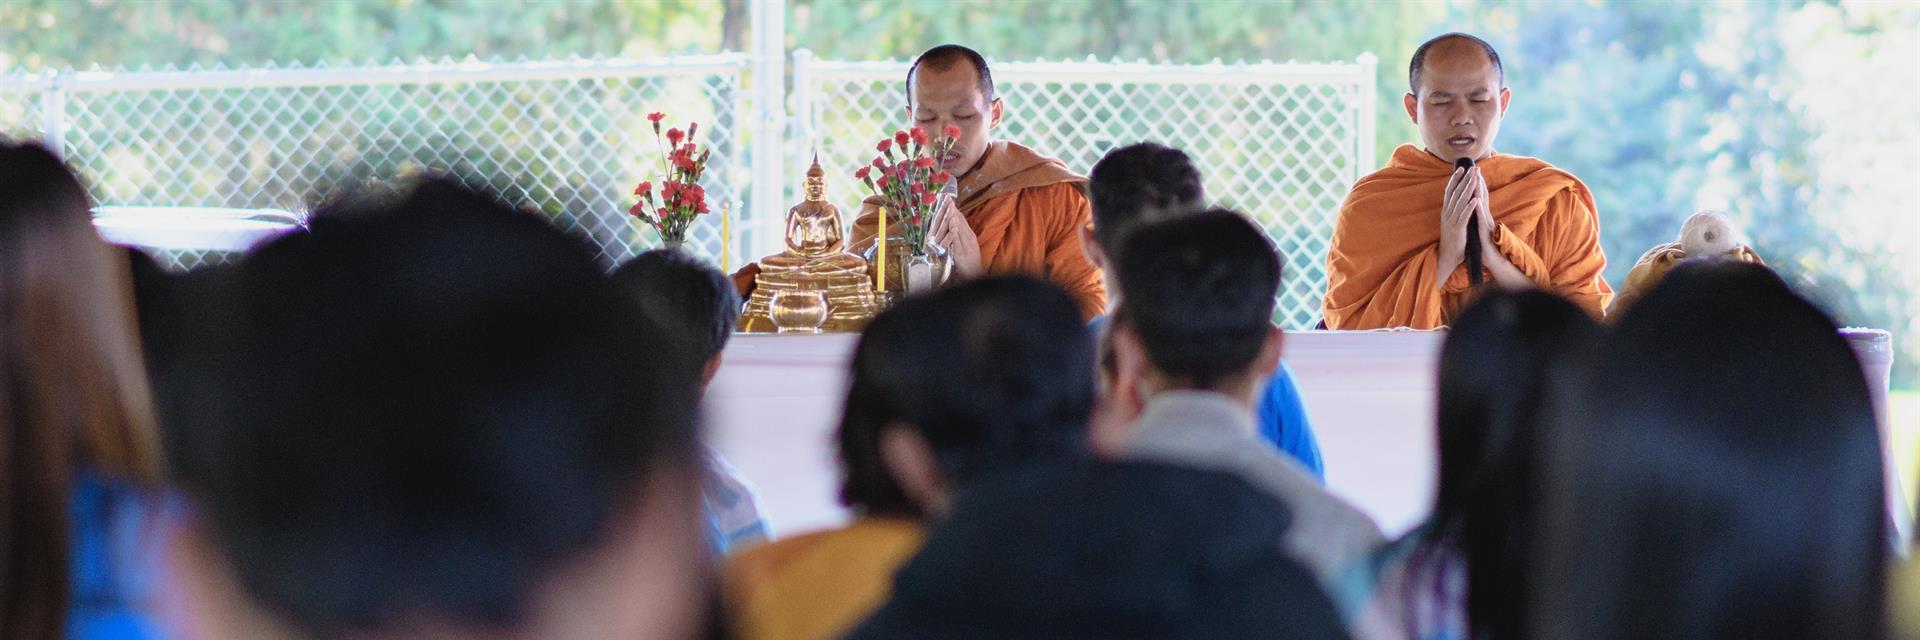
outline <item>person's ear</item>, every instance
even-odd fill
[[[1503,117],[1509,106],[1511,98],[1511,94],[1510,89],[1503,87],[1499,93],[1499,111]]]
[[[1143,388],[1149,365],[1143,345],[1137,335],[1123,325],[1110,323],[1105,338],[1113,356],[1111,371],[1103,372],[1109,384],[1096,406],[1089,423],[1088,442],[1095,454],[1115,459],[1122,456],[1131,437],[1132,425],[1144,409],[1145,400]]]
[[[1091,226],[1084,226],[1080,228],[1079,238],[1085,257],[1094,268],[1105,271],[1108,265],[1104,252],[1098,244],[1095,233]]]
[[[700,376],[700,388],[705,389],[711,382],[716,375],[722,364],[724,353],[716,353],[704,364]]]
[[[945,480],[931,446],[917,430],[904,424],[893,423],[883,427],[880,436],[880,455],[890,475],[909,501],[919,507],[922,513],[935,517],[945,515],[950,504]]]
[[[1417,106],[1417,99],[1414,93],[1406,93],[1403,98],[1403,105],[1409,118],[1414,124],[1419,125],[1419,120]]]
[[[1000,124],[1003,118],[1005,105],[1003,98],[995,97],[990,103],[991,120],[989,128],[995,128]]]
[[[1253,373],[1263,377],[1271,376],[1273,372],[1277,370],[1284,350],[1284,330],[1277,326],[1271,326],[1255,361]]]

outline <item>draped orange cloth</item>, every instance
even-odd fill
[[[1386,167],[1359,180],[1342,205],[1327,259],[1329,285],[1322,309],[1329,329],[1435,328],[1445,325],[1473,296],[1465,266],[1457,267],[1441,287],[1435,287],[1443,190],[1455,166],[1410,144],[1397,148]],[[1535,158],[1495,153],[1477,163],[1487,182],[1491,213],[1496,224],[1489,237],[1502,255],[1538,286],[1565,296],[1596,317],[1601,317],[1614,292],[1601,276],[1607,261],[1600,245],[1596,205],[1587,187],[1573,175]]]
[[[956,206],[978,238],[981,262],[985,274],[1026,274],[1049,279],[1074,297],[1086,319],[1104,313],[1106,294],[1101,273],[1087,258],[1079,240],[1079,230],[1091,223],[1090,204],[1084,192],[1086,178],[1069,171],[1063,162],[1009,141],[993,141],[978,166],[959,178]],[[871,244],[877,228],[877,199],[864,201],[850,233],[849,245],[854,253],[863,253]]]

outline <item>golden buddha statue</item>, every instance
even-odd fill
[[[828,306],[828,317],[820,329],[827,332],[853,332],[861,330],[881,308],[873,291],[866,260],[845,251],[842,219],[838,208],[826,201],[824,173],[816,158],[806,174],[804,185],[805,200],[789,210],[786,226],[786,251],[761,259],[754,291],[747,302],[738,324],[738,331],[759,333],[774,332],[778,329],[770,316],[770,304],[775,294],[784,291],[822,291]]]

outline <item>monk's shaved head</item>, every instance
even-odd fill
[[[914,83],[919,71],[923,66],[932,71],[948,71],[961,64],[969,65],[977,74],[977,86],[985,100],[990,102],[995,99],[995,90],[990,69],[984,56],[972,49],[958,44],[945,44],[929,49],[918,56],[910,68],[907,78],[907,94],[910,105],[914,99]]]
[[[1482,52],[1491,65],[1499,82],[1499,86],[1504,88],[1504,72],[1499,54],[1489,43],[1477,37],[1465,33],[1453,32],[1438,36],[1423,43],[1415,51],[1410,61],[1409,72],[1410,92],[1418,95],[1420,90],[1420,81],[1429,56],[1448,57],[1462,53]]]

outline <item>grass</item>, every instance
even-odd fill
[[[1920,390],[1910,389],[1892,392],[1889,397],[1888,410],[1891,452],[1901,476],[1910,504],[1920,492]]]

